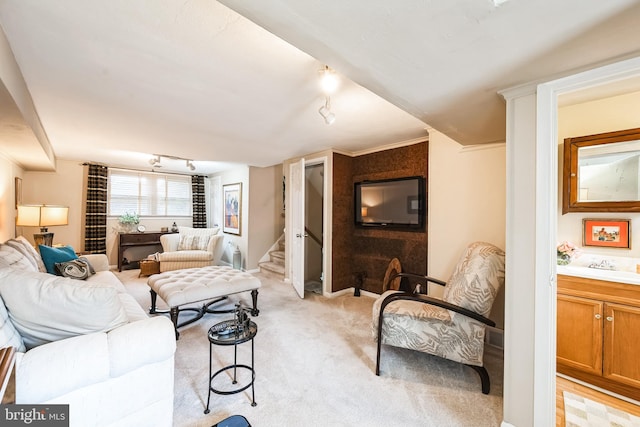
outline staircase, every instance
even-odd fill
[[[283,280],[285,271],[285,248],[284,235],[277,243],[277,250],[269,251],[269,261],[259,263],[260,272],[268,276],[270,276],[276,279]]]

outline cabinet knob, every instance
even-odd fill
[[[601,315],[601,314],[597,314],[596,313],[595,318],[599,320],[599,318],[600,320],[602,316]]]
[[[612,320],[613,322],[613,316],[608,316],[607,315],[606,320],[611,322]]]

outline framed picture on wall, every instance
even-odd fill
[[[583,219],[583,246],[587,246],[608,247],[630,249],[630,220],[626,219]]]
[[[22,179],[18,177],[15,177],[15,188],[14,186],[15,194],[15,209],[17,209],[18,205],[22,205]]]
[[[229,184],[223,185],[223,232],[231,234],[240,235],[241,233],[241,207],[242,187],[242,183],[237,183],[233,184]]]

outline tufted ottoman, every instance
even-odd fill
[[[230,312],[234,310],[212,310],[210,306],[225,299],[230,295],[242,292],[251,291],[253,306],[250,313],[256,317],[259,313],[257,306],[258,289],[261,285],[260,280],[252,275],[226,266],[208,266],[204,267],[169,271],[149,277],[147,282],[151,289],[151,305],[149,313],[154,314],[162,311],[156,309],[156,300],[158,295],[166,302],[169,307],[170,316],[176,330],[176,339],[180,338],[177,328],[191,323],[203,317],[205,313],[219,313]],[[199,312],[196,316],[178,325],[179,312],[187,310]],[[181,310],[180,306],[201,301],[206,301],[201,308],[185,308]]]

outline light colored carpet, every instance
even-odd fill
[[[258,304],[260,315],[252,319],[258,324],[258,333],[255,339],[255,391],[256,407],[251,406],[250,389],[234,395],[211,395],[210,414],[204,415],[208,390],[209,344],[206,333],[209,327],[218,322],[230,318],[229,314],[209,314],[197,322],[182,328],[176,351],[174,425],[180,427],[210,426],[232,414],[244,415],[254,427],[287,426],[357,426],[380,427],[411,426],[466,427],[499,426],[502,420],[502,354],[494,349],[485,351],[485,361],[491,380],[491,394],[481,394],[479,376],[470,368],[419,352],[383,346],[380,378],[375,375],[376,346],[371,334],[371,308],[374,300],[365,296],[355,297],[351,294],[329,299],[309,291],[303,301],[288,284],[257,274],[262,282]],[[148,310],[149,293],[145,278],[137,279],[137,269],[118,274],[131,294]],[[233,361],[233,347],[214,347],[214,371]],[[239,363],[250,364],[250,343],[238,346]],[[241,298],[248,307],[251,301],[248,294]]]
[[[565,391],[564,390],[565,420],[566,427],[640,427],[640,417],[638,417],[581,396]]]

